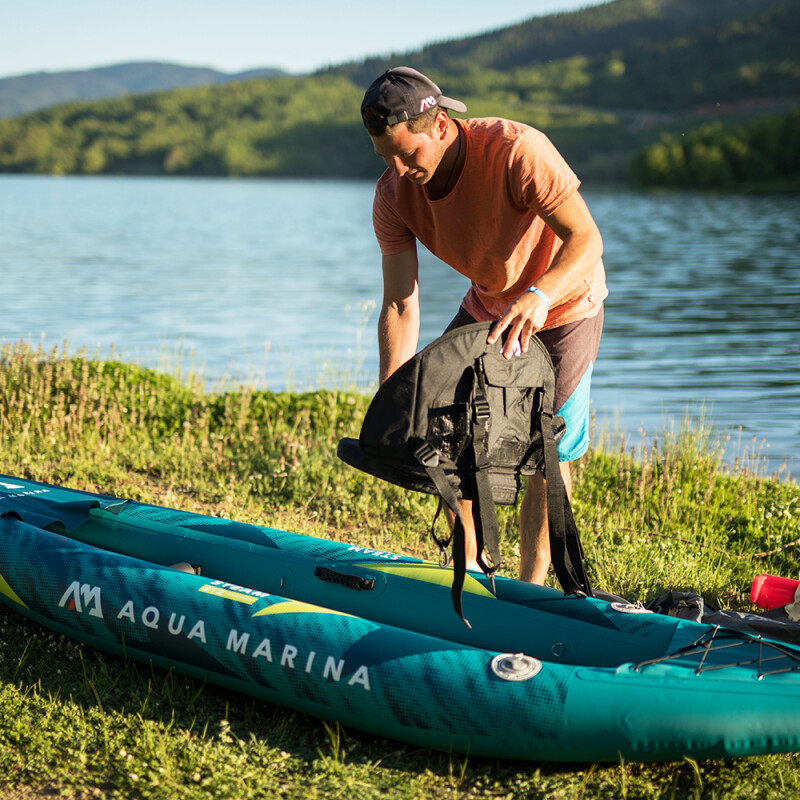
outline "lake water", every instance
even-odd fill
[[[67,340],[71,352],[86,347],[90,355],[114,356],[170,371],[190,367],[202,374],[209,391],[237,381],[277,390],[339,385],[371,391],[377,379],[376,307],[381,295],[380,257],[371,229],[372,182],[352,181],[105,178],[1,176],[0,185],[1,342],[24,340],[51,348]],[[800,197],[758,197],[687,193],[642,193],[621,188],[584,187],[583,193],[603,234],[609,287],[604,336],[593,382],[593,403],[599,426],[648,437],[683,418],[703,416],[722,432],[734,431],[729,457],[745,446],[766,456],[771,471],[788,462],[795,477],[800,463]],[[422,345],[434,339],[449,321],[467,287],[465,279],[427,254],[421,254]]]

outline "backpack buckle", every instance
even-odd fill
[[[488,401],[485,397],[479,397],[474,399],[473,405],[475,420],[482,421],[490,417],[491,413],[491,408]]]
[[[423,466],[428,467],[437,466],[439,463],[439,454],[429,442],[425,441],[414,451],[414,455]]]

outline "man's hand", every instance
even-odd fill
[[[602,238],[586,205],[579,193],[575,193],[551,214],[542,216],[543,222],[563,241],[549,268],[536,282],[537,286],[553,304],[557,304],[585,279],[601,258],[603,249]],[[510,359],[516,348],[527,353],[530,337],[544,326],[549,308],[547,301],[533,292],[525,291],[509,305],[501,319],[494,325],[487,340],[489,344],[494,344],[505,330],[509,331],[502,355]]]
[[[527,352],[531,336],[543,327],[548,313],[548,305],[542,298],[531,292],[526,291],[508,306],[500,320],[494,325],[487,340],[490,345],[498,341],[505,330],[509,331],[502,353],[505,357],[510,359],[514,354]]]

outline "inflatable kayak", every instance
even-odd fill
[[[463,603],[471,630],[454,614],[450,601],[451,570],[415,558],[0,475],[0,598],[10,607],[58,633],[106,651],[169,668],[312,715],[399,741],[477,756],[550,761],[646,761],[800,751],[800,649],[754,636],[650,613],[637,606],[578,596],[497,577],[495,595],[480,573],[468,574]]]

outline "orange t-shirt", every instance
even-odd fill
[[[562,242],[540,218],[558,209],[578,188],[580,182],[544,133],[523,124],[496,118],[457,120],[464,134],[465,158],[462,172],[448,195],[431,201],[425,188],[400,177],[389,168],[378,181],[373,207],[373,223],[382,254],[398,254],[414,247],[417,239],[436,256],[471,280],[471,286],[461,305],[478,321],[488,321],[500,318],[510,302],[532,285],[549,267]],[[590,275],[550,310],[544,328],[551,328],[597,314],[607,293],[603,264],[600,260]]]

